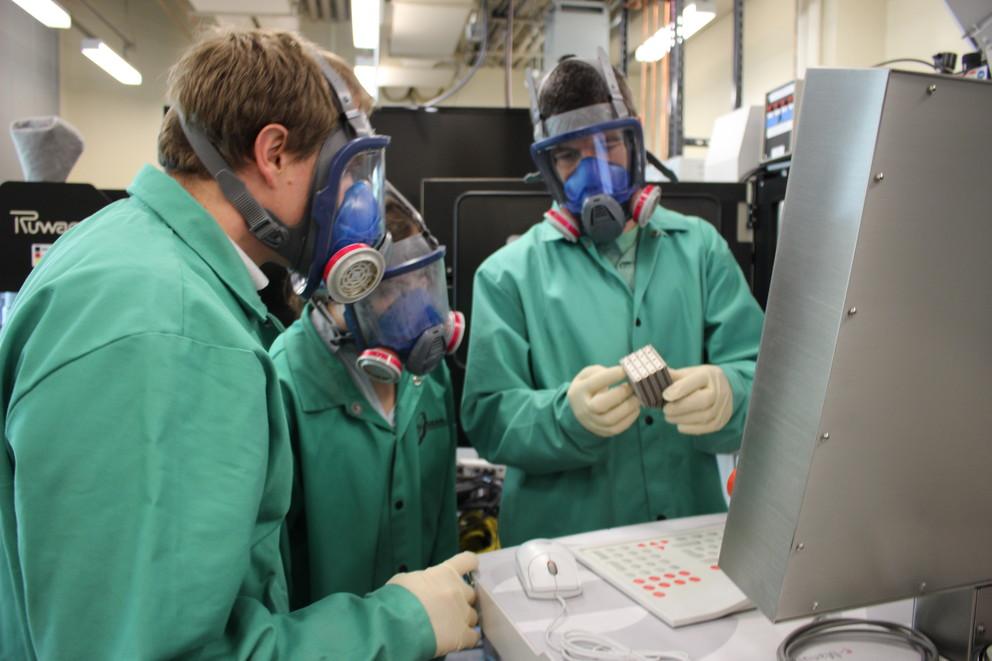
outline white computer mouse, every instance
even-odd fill
[[[535,539],[525,543],[518,548],[516,554],[516,571],[518,579],[528,597],[535,599],[554,599],[558,596],[567,598],[579,595],[582,591],[575,559],[570,550],[560,543],[545,539]]]

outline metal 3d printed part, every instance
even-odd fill
[[[664,401],[661,394],[673,381],[663,358],[652,345],[647,345],[639,350],[622,358],[620,362],[637,397],[645,407],[654,408],[662,408]]]

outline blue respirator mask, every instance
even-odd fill
[[[535,137],[530,152],[557,205],[545,214],[545,219],[573,243],[584,235],[599,245],[614,240],[622,233],[629,218],[644,227],[656,209],[660,196],[659,187],[645,184],[646,155],[640,120],[630,115],[611,66],[605,53],[600,49],[598,61],[584,63],[600,72],[611,93],[611,101],[584,107],[542,119],[538,109],[539,85],[532,73],[528,80]]]
[[[383,277],[390,241],[384,222],[385,152],[390,138],[375,135],[365,115],[359,110],[345,81],[322,57],[314,52],[313,57],[323,73],[339,111],[338,126],[324,142],[319,151],[310,191],[310,198],[304,221],[295,226],[288,226],[258,203],[193,118],[186,117],[180,107],[176,107],[182,130],[197,156],[219,185],[224,195],[243,217],[250,232],[264,244],[276,252],[296,275],[297,293],[307,299],[319,287],[324,288],[331,299],[339,303],[352,303],[370,294]]]
[[[398,382],[404,369],[415,375],[425,375],[436,367],[444,356],[457,350],[464,335],[465,321],[462,313],[449,310],[444,262],[445,249],[423,227],[423,232],[393,243],[384,276],[373,293],[360,301],[345,307],[345,321],[359,348],[358,365],[372,378],[386,382]]]

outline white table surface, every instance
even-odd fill
[[[578,629],[605,635],[628,647],[650,650],[679,650],[688,654],[693,661],[774,661],[777,648],[788,633],[811,620],[805,619],[773,624],[758,611],[753,610],[717,620],[673,629],[608,583],[579,564],[583,594],[568,600],[569,617],[556,631]],[[515,547],[480,555],[480,570],[476,576],[483,633],[489,645],[503,661],[527,661],[560,658],[545,648],[545,631],[561,610],[557,601],[532,600],[524,594],[515,573]],[[570,547],[630,541],[668,534],[674,531],[722,522],[726,515],[718,514],[609,529],[560,538],[560,542]],[[832,642],[810,647],[799,657],[804,661],[903,659],[919,659],[918,653],[864,642]],[[878,619],[909,625],[912,618],[912,600],[847,611],[836,616]]]

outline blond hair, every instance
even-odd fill
[[[373,102],[343,59],[329,52],[317,50],[312,43],[290,32],[274,30],[226,30],[213,33],[190,48],[170,70],[168,84],[168,101],[183,108],[187,121],[200,127],[232,168],[238,169],[253,161],[254,144],[259,131],[269,123],[279,123],[288,129],[286,152],[293,156],[304,158],[316,153],[325,139],[337,127],[340,110],[313,54],[319,52],[344,79],[355,96],[357,105],[368,112]],[[205,177],[208,173],[194,153],[180,127],[176,112],[173,107],[166,115],[158,139],[158,159],[165,171]]]

